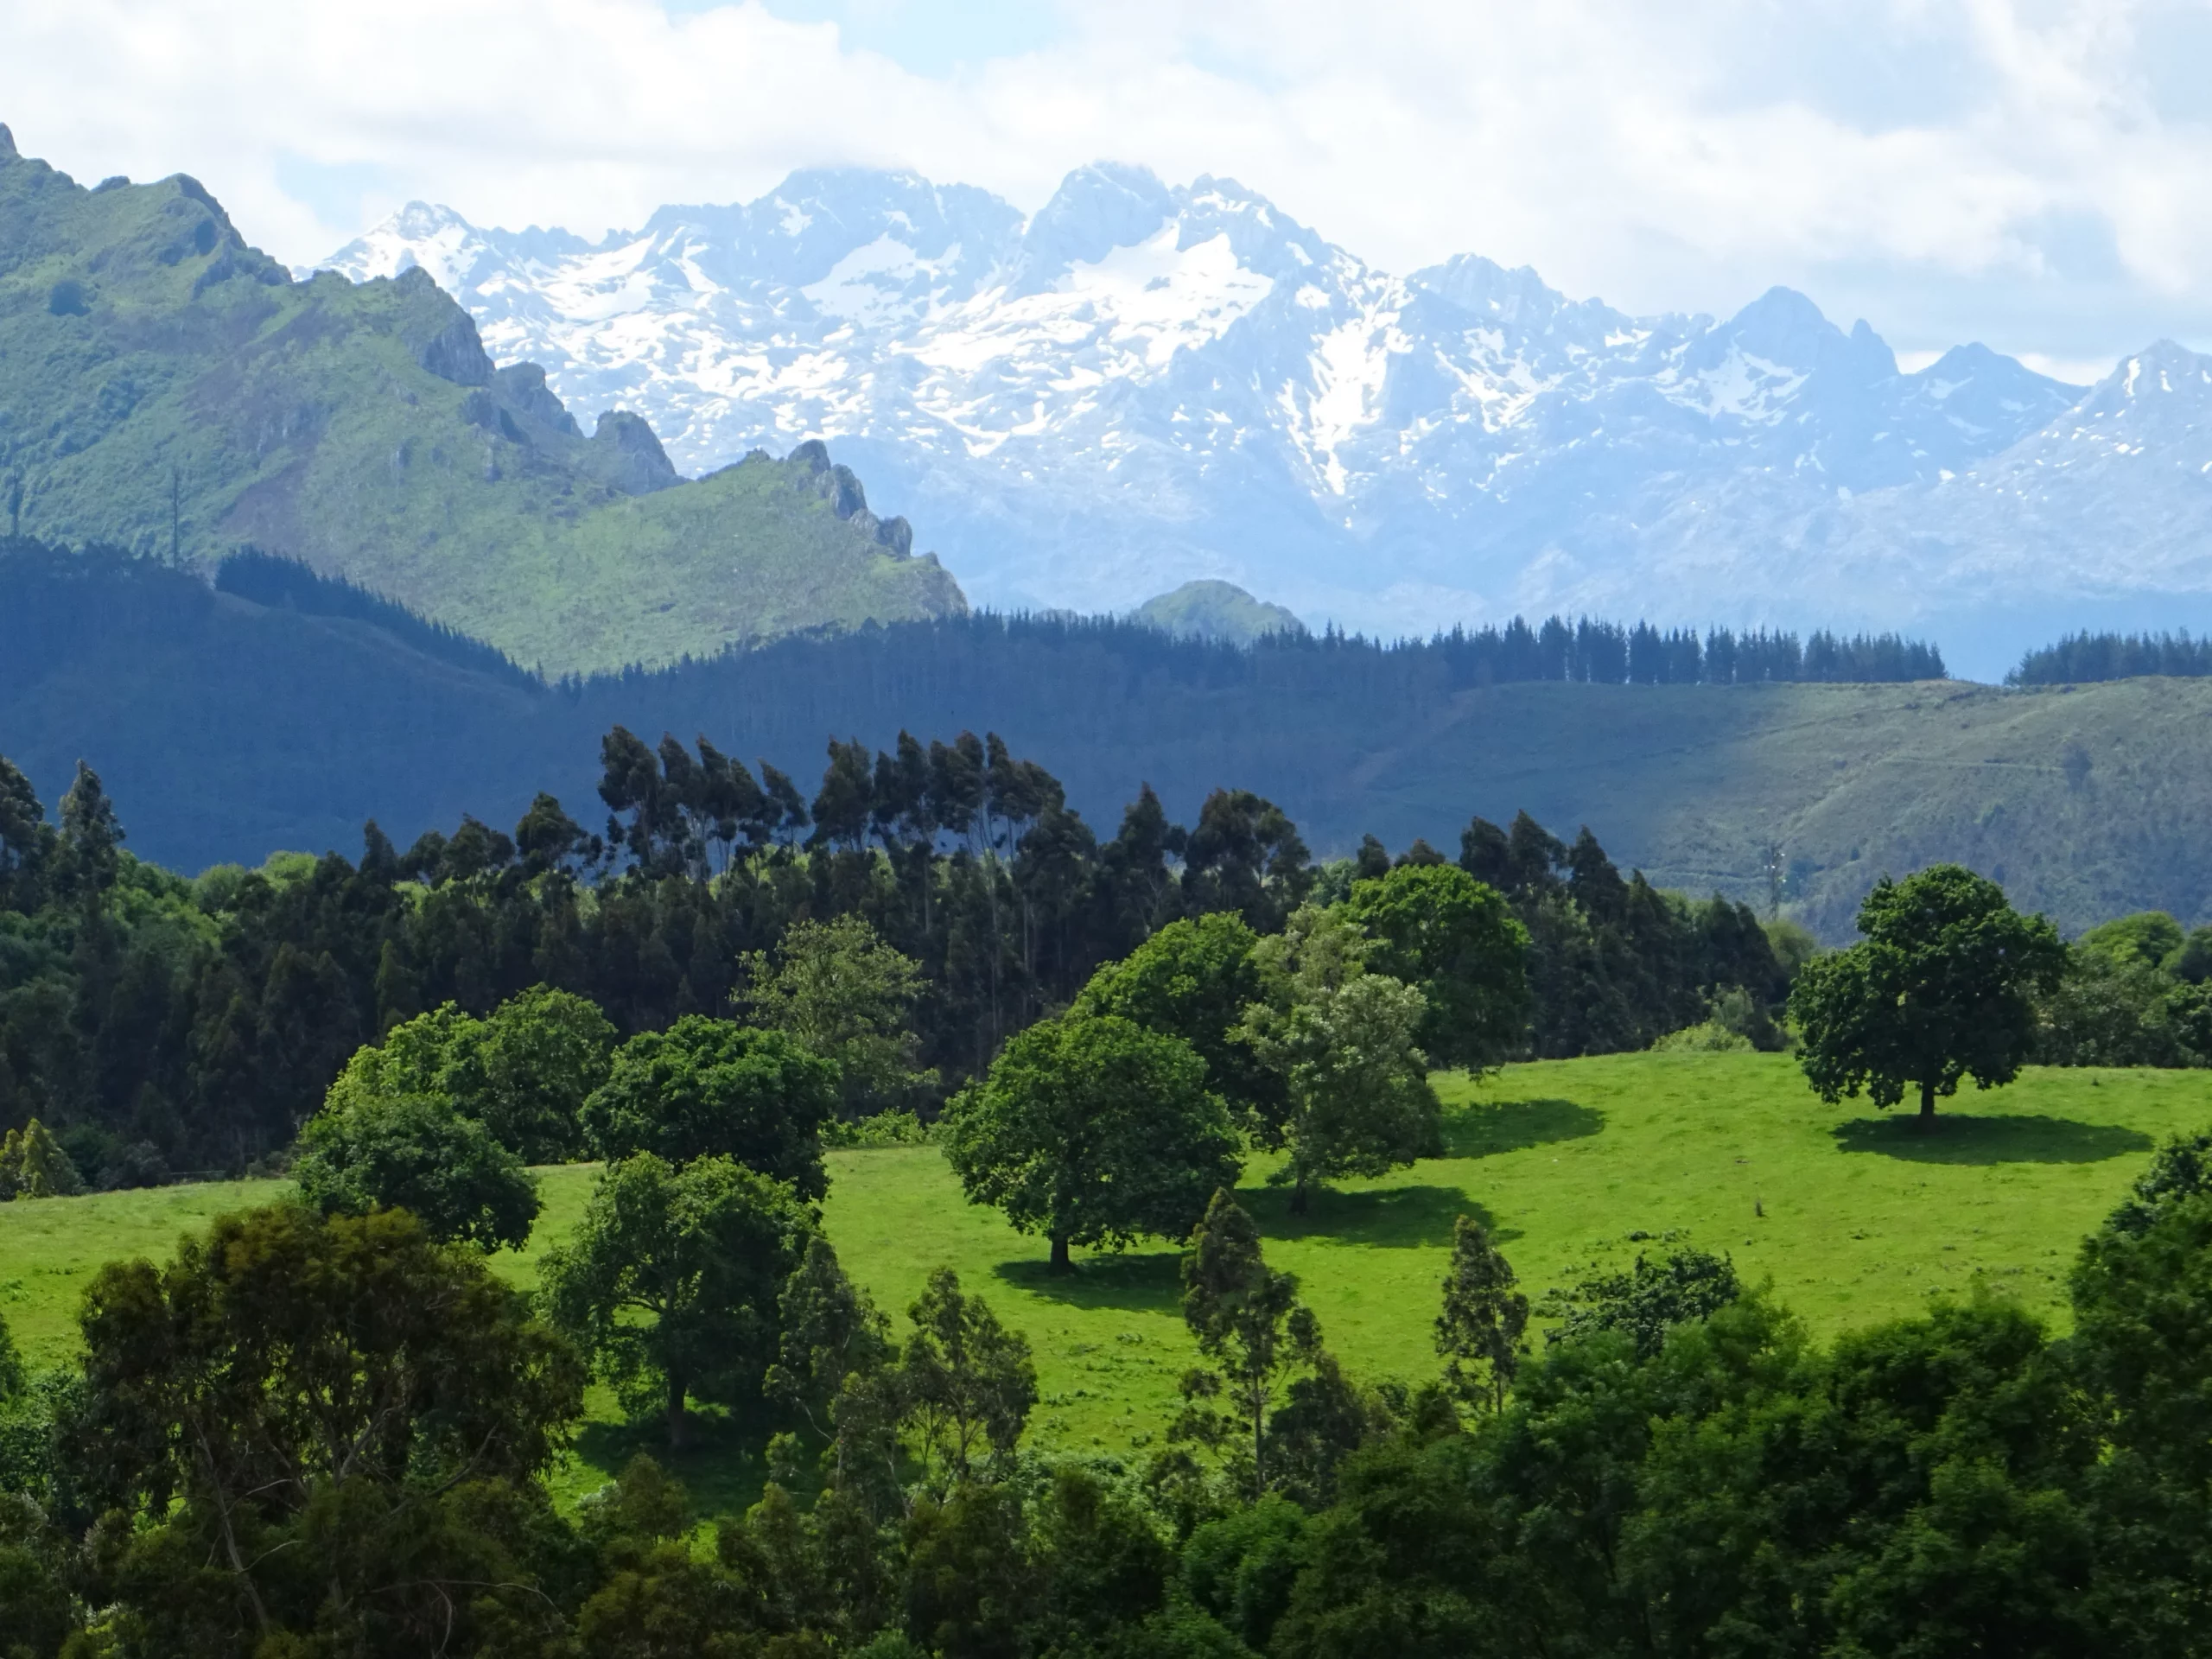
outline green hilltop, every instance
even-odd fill
[[[645,422],[614,411],[587,438],[533,365],[493,366],[468,315],[420,270],[359,285],[330,273],[296,283],[278,263],[247,245],[213,197],[189,177],[86,188],[18,150],[0,125],[0,526],[66,543],[108,543],[204,569],[244,543],[294,556],[487,642],[550,674],[662,664],[804,630],[944,616],[967,608],[958,586],[931,555],[912,556],[908,525],[869,512],[859,481],[813,442],[779,462],[762,454],[694,482],[678,479]]]
[[[1195,580],[1148,600],[1134,613],[1134,620],[1178,636],[1242,645],[1253,644],[1262,636],[1273,633],[1304,634],[1304,624],[1287,607],[1260,600],[1237,585],[1217,580]]]

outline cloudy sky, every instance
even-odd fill
[[[412,196],[448,203],[480,224],[557,223],[588,233],[638,222],[658,202],[747,200],[805,164],[885,164],[986,186],[1034,208],[1070,167],[1102,156],[1143,162],[1176,181],[1205,172],[1234,176],[1376,265],[1401,271],[1465,250],[1536,268],[1554,285],[1634,309],[1731,310],[1777,282],[1803,289],[1841,322],[1864,315],[1911,360],[1974,338],[2082,379],[2159,334],[2212,345],[2212,0],[1400,0],[1387,7],[1324,0],[0,0],[0,113],[22,148],[84,179],[190,171],[221,196],[249,237],[291,262],[315,259]]]

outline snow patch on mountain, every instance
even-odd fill
[[[446,209],[415,203],[324,263],[359,280],[420,264],[469,307],[497,358],[536,359],[571,408],[645,415],[687,473],[821,436],[868,480],[871,495],[921,524],[978,602],[1117,611],[1194,578],[1232,582],[1323,620],[1394,633],[1557,607],[1679,620],[1918,627],[1943,638],[2087,594],[2212,593],[2212,555],[2185,492],[2212,493],[2202,449],[2205,363],[2162,346],[2087,395],[1974,344],[1909,374],[1866,322],[1840,329],[1802,295],[1776,288],[1731,317],[1627,315],[1472,254],[1402,276],[1375,270],[1226,178],[1171,187],[1144,169],[1103,162],[1076,171],[1033,216],[980,190],[864,168],[800,172],[751,204],[660,208],[642,229],[588,244],[563,232],[480,230]]]

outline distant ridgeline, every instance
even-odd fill
[[[1344,653],[1402,660],[1410,674],[1422,675],[1426,656],[1442,666],[1450,683],[1462,686],[1544,681],[1622,684],[1742,684],[1768,683],[1901,683],[1947,677],[1937,647],[1893,634],[1841,636],[1820,629],[1803,639],[1789,632],[1711,630],[1701,639],[1696,631],[1550,617],[1535,627],[1517,615],[1503,626],[1440,632],[1427,640],[1376,641],[1331,629],[1318,637],[1291,630],[1262,632],[1248,645],[1161,631],[1153,620],[981,613],[928,622],[864,627],[861,633],[928,645],[963,635],[1109,639],[1121,654],[1147,655],[1146,645],[1189,668],[1204,657],[1211,673],[1226,665],[1218,652],[1274,652],[1341,663]],[[497,649],[350,582],[323,576],[299,561],[247,548],[226,559],[217,572],[215,588],[264,605],[369,622],[444,660],[518,677],[527,673]],[[626,683],[704,665],[687,656],[677,671],[632,669],[563,680],[570,689],[609,679]],[[796,636],[791,648],[805,656],[844,631],[830,629]],[[868,647],[901,656],[898,643]],[[756,654],[757,649],[722,652],[723,658]]]
[[[1571,626],[1555,615],[1533,628],[1518,615],[1503,627],[1437,635],[1427,647],[1444,652],[1469,683],[1552,681],[1612,683],[1903,683],[1948,677],[1937,647],[1890,633],[1843,637],[1818,629],[1803,640],[1788,632],[1710,630],[1701,641],[1694,629],[1661,631],[1643,621],[1630,627],[1582,618]]]
[[[2149,676],[2201,677],[2212,674],[2212,638],[2195,639],[2184,630],[2177,633],[2146,634],[2091,633],[2085,632],[2067,637],[2053,645],[2029,652],[2005,679],[2012,686],[2088,683]]]
[[[427,620],[404,606],[343,579],[321,575],[301,561],[248,548],[227,557],[215,571],[214,589],[270,608],[289,609],[303,614],[350,620],[381,629],[423,654],[461,668],[490,674],[515,683],[540,683],[539,678],[493,646],[443,624]],[[32,556],[53,555],[30,543]]]
[[[1102,833],[1146,783],[1186,823],[1215,787],[1246,788],[1283,805],[1319,855],[1351,852],[1370,831],[1392,847],[1453,834],[1476,812],[1503,823],[1522,808],[1567,834],[1584,823],[1662,884],[1772,901],[1769,849],[1782,841],[1789,901],[1824,932],[1841,935],[1873,875],[1951,856],[1999,871],[2020,901],[2080,927],[2126,909],[2166,908],[2194,922],[2212,874],[2196,796],[2145,803],[2145,819],[2112,816],[2113,793],[2144,755],[2196,755],[2212,743],[2191,700],[2167,695],[2147,711],[2120,694],[2028,711],[2004,691],[1942,680],[1848,685],[1804,683],[1846,672],[1896,679],[1941,671],[1934,652],[1906,643],[1527,622],[1388,646],[1341,633],[1270,637],[1253,648],[1182,639],[1128,620],[980,615],[820,633],[652,669],[544,681],[375,595],[259,556],[231,560],[216,580],[108,550],[78,553],[28,540],[0,544],[0,741],[51,805],[86,758],[130,809],[131,850],[178,869],[260,860],[274,849],[354,849],[369,817],[401,842],[467,815],[512,825],[543,789],[590,816],[598,740],[616,724],[654,740],[665,732],[808,779],[820,771],[827,735],[892,753],[900,733],[992,732],[1050,769]],[[1900,819],[1891,755],[1915,754],[1916,810]],[[2082,791],[2079,749],[2108,790]]]

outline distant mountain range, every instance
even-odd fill
[[[695,482],[681,480],[648,424],[631,413],[602,411],[588,438],[536,367],[493,362],[468,315],[420,270],[359,284],[330,275],[304,283],[251,247],[204,187],[181,175],[149,186],[113,179],[89,189],[18,150],[0,128],[0,530],[77,544],[99,541],[206,571],[242,543],[293,555],[484,640],[548,675],[674,660],[809,629],[943,616],[967,608],[959,587],[930,555],[915,555],[908,524],[870,512],[859,480],[813,442],[782,460],[742,455]]]
[[[1470,254],[1401,278],[1376,270],[1227,179],[1171,188],[1144,170],[1104,163],[1077,171],[1033,217],[982,191],[888,171],[805,171],[745,206],[662,207],[640,229],[589,242],[560,230],[489,231],[418,202],[323,263],[358,280],[423,267],[470,309],[496,356],[537,361],[569,403],[645,416],[687,472],[821,435],[893,506],[925,524],[972,598],[996,605],[1121,611],[1193,577],[1230,580],[1306,617],[1392,632],[1555,610],[1699,622],[1902,627],[1938,638],[1955,663],[1993,676],[2025,645],[2081,623],[2169,626],[2212,612],[2212,362],[2164,343],[2127,360],[2088,395],[1971,344],[1910,375],[1863,321],[1846,334],[1802,296],[1777,288],[1731,318],[1628,315]]]

